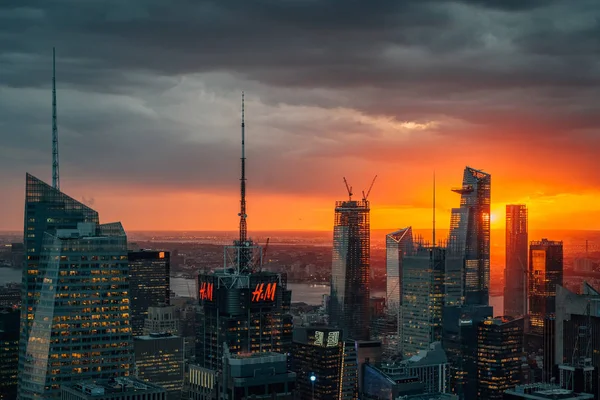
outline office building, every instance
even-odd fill
[[[506,236],[505,249],[506,253],[505,274],[504,305],[504,315],[515,317],[522,316],[527,314],[527,282],[528,260],[528,212],[525,205],[506,205]]]
[[[430,344],[442,340],[442,312],[444,305],[444,295],[445,249],[427,246],[421,242],[416,242],[412,252],[404,256],[402,263],[402,301],[399,326],[401,341],[401,352],[406,358],[416,354],[421,350],[427,350]]]
[[[180,321],[176,314],[176,306],[159,305],[161,306],[154,306],[148,307],[146,320],[144,322],[144,329],[143,331],[144,335],[148,335],[152,333],[169,333],[175,335],[179,335],[180,331]]]
[[[31,314],[32,323],[19,367],[19,396],[20,400],[57,397],[61,384],[77,380],[102,379],[129,375],[133,366],[133,348],[130,321],[126,235],[120,223],[98,225],[93,222],[77,223],[77,229],[57,229],[51,233],[46,230],[40,250],[36,273],[41,282]]]
[[[44,276],[40,271],[40,258],[42,254],[42,241],[46,232],[52,234],[58,229],[76,229],[78,223],[83,222],[99,223],[97,212],[68,196],[31,175],[26,174],[26,188],[24,230],[25,262],[23,270],[22,288],[21,335],[19,346],[19,372],[23,370],[27,356],[26,351],[29,340],[30,332],[34,319],[34,313],[42,291]],[[21,373],[19,377],[20,382],[24,375]]]
[[[543,334],[544,330],[544,318],[555,313],[555,305],[556,289],[557,285],[563,285],[563,243],[558,241],[550,241],[545,238],[540,241],[532,241],[530,245],[529,266],[529,309],[531,325],[531,332],[538,334]]]
[[[413,242],[412,227],[408,227],[386,235],[386,293],[388,313],[397,316],[400,310],[401,296],[401,284],[402,262],[403,257],[413,249]]]
[[[480,322],[492,317],[492,307],[477,305],[465,305],[463,306],[456,306],[444,307],[443,314],[443,325],[442,344],[448,358],[450,369],[450,391],[461,399],[477,399],[477,351],[478,333],[477,329]]]
[[[551,400],[555,399],[566,400],[590,400],[594,399],[594,396],[590,394],[578,393],[561,388],[557,385],[546,383],[534,383],[536,384],[520,385],[512,389],[507,390],[504,395],[503,399],[508,400],[517,400],[521,399],[534,400]]]
[[[376,400],[382,399],[391,400],[401,399],[405,396],[424,393],[424,386],[417,376],[408,374],[404,371],[397,371],[384,368],[369,363],[365,363],[362,368],[362,372],[363,380],[362,385],[363,389],[359,399]]]
[[[9,283],[3,286],[0,286],[0,307],[5,307],[20,308],[21,300],[21,288],[20,284],[16,283]]]
[[[578,392],[592,393],[596,398],[600,398],[600,382],[599,378],[600,362],[600,292],[584,281],[581,294],[577,294],[559,285],[556,294],[556,326],[555,339],[556,361],[559,366],[559,381],[562,388]]]
[[[0,400],[7,400],[16,399],[17,395],[18,356],[20,329],[19,327],[20,311],[11,307],[0,308],[0,365],[2,366],[0,369]]]
[[[334,230],[330,306],[330,323],[348,334],[348,339],[363,340],[368,340],[370,319],[369,310],[370,288],[369,284],[370,274],[370,209],[368,200],[357,200],[336,201]]]
[[[450,394],[444,393],[437,393],[433,394],[424,394],[412,395],[406,396],[401,398],[401,400],[458,400],[458,396]]]
[[[226,350],[223,370],[219,392],[219,399],[226,400],[249,399],[273,399],[290,400],[294,399],[296,376],[294,372],[288,371],[288,363],[286,354],[271,353],[267,352],[263,353],[231,354]]]
[[[182,337],[176,336],[169,333],[152,333],[148,335],[134,337],[135,367],[137,376],[140,380],[157,384],[165,389],[168,395],[167,400],[179,400],[181,396],[181,392],[183,384],[184,366],[184,342]]]
[[[449,392],[450,386],[449,384],[450,370],[446,353],[442,347],[441,342],[433,342],[427,350],[422,350],[409,358],[401,361],[399,364],[406,372],[409,375],[418,377],[420,382],[424,384],[424,393],[444,393]]]
[[[62,384],[60,400],[168,400],[165,389],[152,383],[144,382],[134,378],[115,378],[111,379],[94,381],[85,381]]]
[[[468,167],[464,170],[462,186],[452,191],[461,195],[460,208],[452,208],[449,242],[449,249],[452,253],[463,257],[463,265],[460,278],[465,304],[484,305],[489,305],[490,257],[490,211],[491,189],[491,175],[482,171]]]
[[[319,400],[334,399],[346,400],[357,399],[358,393],[358,362],[354,341],[344,339],[343,332],[333,328],[323,327],[309,327],[294,329],[294,340],[291,355],[292,371],[297,374],[296,399],[312,399]],[[311,376],[315,377],[313,382]]]
[[[504,318],[489,318],[479,324],[477,342],[478,398],[494,400],[495,399],[502,400],[506,390],[513,388],[520,383],[521,368],[523,351],[524,318],[514,319],[508,317]]]
[[[144,324],[148,314],[148,307],[155,306],[166,305],[170,305],[170,253],[166,251],[158,251],[143,250],[139,251],[130,251],[128,254],[130,273],[131,307],[131,319],[134,336],[144,335]]]

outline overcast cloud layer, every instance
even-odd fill
[[[229,193],[237,187],[239,143],[239,91],[247,92],[248,157],[251,189],[276,195],[340,194],[340,177],[346,173],[365,183],[378,172],[387,186],[410,180],[423,168],[429,171],[451,165],[456,170],[446,172],[459,180],[465,163],[490,170],[507,187],[495,198],[508,202],[533,179],[544,194],[587,193],[600,184],[600,6],[598,0],[424,0],[214,0],[136,0],[86,1],[12,0],[0,2],[0,176],[5,189],[0,196],[6,204],[22,206],[24,173],[29,171],[49,181],[51,134],[51,51],[56,45],[61,167],[63,181],[93,196],[91,183],[125,193],[138,187],[190,193]],[[0,213],[9,230],[21,226],[23,217],[4,208]],[[420,206],[417,197],[401,199],[398,190],[393,192],[397,205]],[[537,195],[523,192],[519,198]]]

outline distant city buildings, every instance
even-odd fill
[[[330,315],[330,324],[346,332],[349,339],[362,340],[369,340],[369,331],[370,315],[369,310],[370,288],[369,284],[370,274],[370,213],[369,202],[365,200],[357,200],[336,201],[333,246],[333,254],[331,280]]]
[[[520,383],[521,368],[523,351],[524,318],[514,319],[510,318],[489,318],[478,324],[477,347],[478,399],[503,400],[505,390],[513,388]]]
[[[148,307],[155,306],[166,305],[170,305],[170,253],[167,251],[160,251],[142,250],[128,252],[131,297],[131,322],[134,336],[144,335],[144,326],[148,313]]]
[[[506,205],[506,211],[505,254],[506,252],[505,275],[504,302],[504,314],[512,317],[523,316],[527,314],[527,282],[528,260],[528,213],[526,205]]]
[[[19,366],[19,396],[21,400],[58,396],[61,383],[77,380],[109,378],[129,375],[133,366],[133,351],[130,322],[127,252],[127,238],[120,223],[98,225],[98,213],[30,175],[27,175],[25,214],[25,240],[28,264],[24,270],[24,279]]]
[[[20,308],[19,306],[21,303],[21,285],[17,283],[9,283],[4,286],[0,286],[0,307],[7,307]]]
[[[0,308],[0,400],[11,400],[17,398],[18,372],[18,356],[20,331],[19,327],[20,311],[11,307]]]
[[[532,241],[530,245],[529,266],[529,274],[530,278],[529,287],[529,309],[532,332],[541,335],[544,333],[544,319],[555,313],[555,305],[556,289],[557,285],[563,285],[563,243],[559,241],[550,241],[545,238],[540,241]]]
[[[464,257],[464,262],[460,277],[449,277],[449,279],[461,282],[464,304],[489,305],[490,259],[490,211],[491,189],[491,174],[466,166],[463,176],[462,187],[452,190],[461,195],[460,208],[452,208],[449,243],[450,252]]]

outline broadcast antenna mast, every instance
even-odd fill
[[[52,187],[60,191],[59,166],[58,141],[57,118],[56,86],[55,69],[55,49],[53,46],[53,65],[52,88]]]
[[[246,211],[246,202],[245,195],[246,189],[245,166],[245,135],[244,96],[244,92],[242,92],[241,109],[241,135],[242,145],[241,168],[241,177],[240,181],[241,187],[240,213],[239,236],[240,245],[245,247],[247,240],[247,225],[246,220],[247,216]]]

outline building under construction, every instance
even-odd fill
[[[353,200],[351,198],[346,201],[337,201],[335,207],[335,216],[331,281],[330,312],[330,324],[346,331],[348,338],[356,340],[369,340],[370,311],[369,307],[370,291],[369,279],[370,275],[370,207],[367,199]]]

